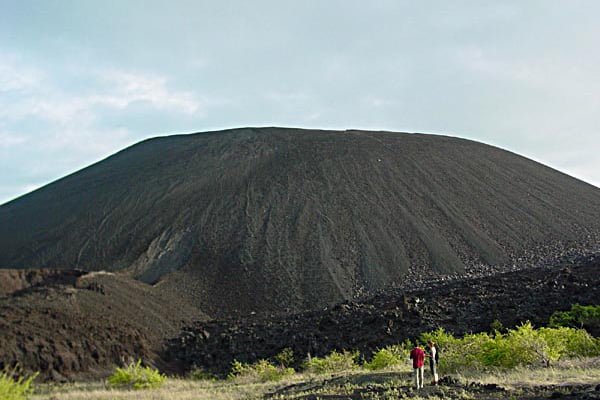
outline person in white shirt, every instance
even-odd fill
[[[434,342],[430,340],[427,347],[427,356],[429,359],[430,368],[433,380],[432,383],[437,386],[439,378],[437,372],[437,366],[439,359],[439,355],[438,350]]]

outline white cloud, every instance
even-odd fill
[[[131,126],[126,116],[135,112],[163,118],[202,118],[207,102],[190,92],[174,89],[166,76],[113,69],[76,71],[75,82],[64,82],[64,70],[58,75],[29,66],[14,55],[0,53],[0,149],[3,163],[16,169],[10,175],[22,175],[22,181],[17,184],[14,177],[9,180],[0,179],[1,192],[20,194],[30,189],[39,187],[39,177],[44,176],[49,181],[105,157],[151,133],[135,131],[140,127]],[[15,160],[19,165],[11,165]]]
[[[21,135],[8,133],[4,132],[0,132],[0,149],[4,148],[8,148],[16,145],[20,145],[26,142],[26,138]]]
[[[198,99],[194,94],[184,91],[169,90],[167,79],[161,76],[142,74],[137,74],[115,70],[99,72],[97,75],[114,89],[111,93],[106,95],[96,95],[88,97],[88,101],[93,104],[98,104],[120,108],[126,108],[129,104],[139,101],[148,102],[154,107],[160,110],[171,110],[189,114],[193,114],[201,111],[203,106],[203,101]]]
[[[20,64],[18,58],[12,55],[2,54],[0,58],[0,93],[4,92],[25,91],[36,87],[42,79],[43,73],[37,69],[30,66],[27,66]]]
[[[50,122],[65,124],[84,119],[92,121],[95,117],[95,107],[106,107],[122,110],[137,102],[147,103],[148,107],[156,110],[193,115],[202,113],[205,102],[189,92],[169,89],[167,77],[112,70],[96,71],[89,75],[92,93],[67,93],[54,82],[47,79],[43,80],[32,70],[24,70],[20,67],[9,64],[1,64],[0,69],[1,79],[0,88],[13,98],[1,101],[0,117],[14,121],[29,117],[42,118]],[[21,93],[24,88],[29,90],[25,93]]]

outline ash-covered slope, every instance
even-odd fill
[[[425,273],[461,273],[469,265],[511,263],[521,258],[535,258],[564,247],[593,245],[600,230],[600,189],[507,151],[467,140],[431,135],[357,131],[324,131],[272,128],[249,128],[160,138],[144,141],[92,166],[0,207],[0,266],[15,268],[63,267],[90,270],[125,270],[142,280],[195,299],[202,309],[213,315],[236,310],[247,311],[313,307],[347,299],[364,289],[371,290],[400,282],[404,277]]]

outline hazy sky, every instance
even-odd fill
[[[383,1],[282,0],[264,1],[110,1],[0,0],[0,204],[96,161],[142,139],[158,135],[234,127],[268,125],[329,128],[357,128],[449,134],[474,139],[515,151],[600,186],[600,1],[563,0]]]

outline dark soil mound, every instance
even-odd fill
[[[94,272],[89,274],[75,270],[50,271],[28,270],[5,270],[0,273],[3,285],[10,281],[14,284],[10,296],[0,295],[0,371],[6,366],[20,365],[26,372],[40,371],[42,379],[52,379],[104,377],[117,365],[130,358],[141,358],[164,367],[156,352],[161,348],[163,340],[176,334],[181,326],[204,316],[198,310],[184,303],[176,296],[168,296],[143,283],[111,273]]]
[[[291,348],[297,356],[298,363],[309,353],[314,356],[323,356],[334,350],[357,349],[368,357],[372,351],[387,345],[399,343],[408,338],[414,339],[421,333],[442,327],[455,334],[488,331],[496,319],[508,328],[528,320],[538,326],[547,322],[553,311],[569,309],[572,304],[600,304],[600,256],[588,256],[580,259],[568,266],[540,267],[483,277],[445,282],[431,282],[413,290],[382,294],[362,302],[343,303],[328,309],[292,315],[256,315],[245,318],[205,322],[185,329],[178,338],[171,340],[165,355],[179,362],[183,370],[197,366],[221,374],[228,372],[234,359],[245,362],[254,362],[262,358],[271,358],[285,348]]]
[[[348,299],[425,273],[440,274],[464,273],[479,265],[521,264],[557,254],[566,249],[595,244],[600,230],[600,190],[542,165],[500,149],[467,140],[431,135],[357,131],[326,131],[273,128],[252,128],[167,137],[144,141],[105,160],[0,207],[0,266],[15,268],[75,268],[85,270],[123,270],[145,282],[159,282],[163,290],[187,296],[213,317],[238,312],[312,309]]]
[[[80,270],[63,270],[57,269],[51,270],[47,269],[31,270],[22,270],[4,269],[0,271],[0,297],[4,297],[10,295],[15,295],[32,288],[56,285],[69,285],[74,286],[78,278],[86,273]]]

